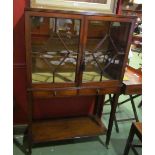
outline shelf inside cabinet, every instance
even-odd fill
[[[43,121],[35,122],[32,125],[32,135],[33,143],[46,142],[51,141],[64,140],[76,138],[88,137],[100,135],[105,134],[107,130],[103,123],[99,119],[95,117],[86,116],[84,117],[78,117],[66,118]]]

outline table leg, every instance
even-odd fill
[[[130,148],[134,137],[135,131],[133,124],[132,124],[129,135],[125,148],[124,153],[123,155],[128,155],[129,153]]]
[[[134,101],[132,97],[132,95],[130,95],[131,105],[132,103],[132,108],[134,113],[135,119],[137,122],[139,121],[136,109]]]

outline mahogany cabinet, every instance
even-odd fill
[[[129,17],[113,15],[96,14],[76,12],[55,11],[39,9],[27,9],[25,12],[25,30],[26,42],[27,64],[27,86],[29,109],[29,128],[28,132],[29,146],[30,153],[31,151],[32,144],[36,143],[69,139],[83,137],[95,136],[107,133],[108,139],[111,133],[114,113],[115,113],[115,105],[112,109],[109,121],[108,132],[101,119],[104,97],[107,94],[118,94],[121,86],[130,45],[135,21],[135,17]],[[95,96],[95,102],[92,113],[88,115],[68,117],[51,118],[47,120],[37,120],[33,118],[34,106],[34,100],[41,98],[50,100],[57,99],[64,97],[68,98],[73,97],[73,103],[77,96]],[[117,97],[113,99],[116,104]]]

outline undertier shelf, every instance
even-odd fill
[[[65,118],[47,121],[42,121],[36,122],[32,124],[32,135],[33,143],[47,142],[52,141],[65,140],[69,139],[96,136],[106,134],[107,129],[101,121],[101,120],[95,117],[91,117],[85,116],[87,117],[79,117]]]

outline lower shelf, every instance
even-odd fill
[[[106,134],[107,129],[106,128],[102,122],[98,119],[93,117],[88,117],[77,117],[60,119],[52,120],[48,121],[36,122],[32,124],[32,137],[33,143],[37,143],[44,142],[61,140],[86,137],[97,136],[99,135]]]

